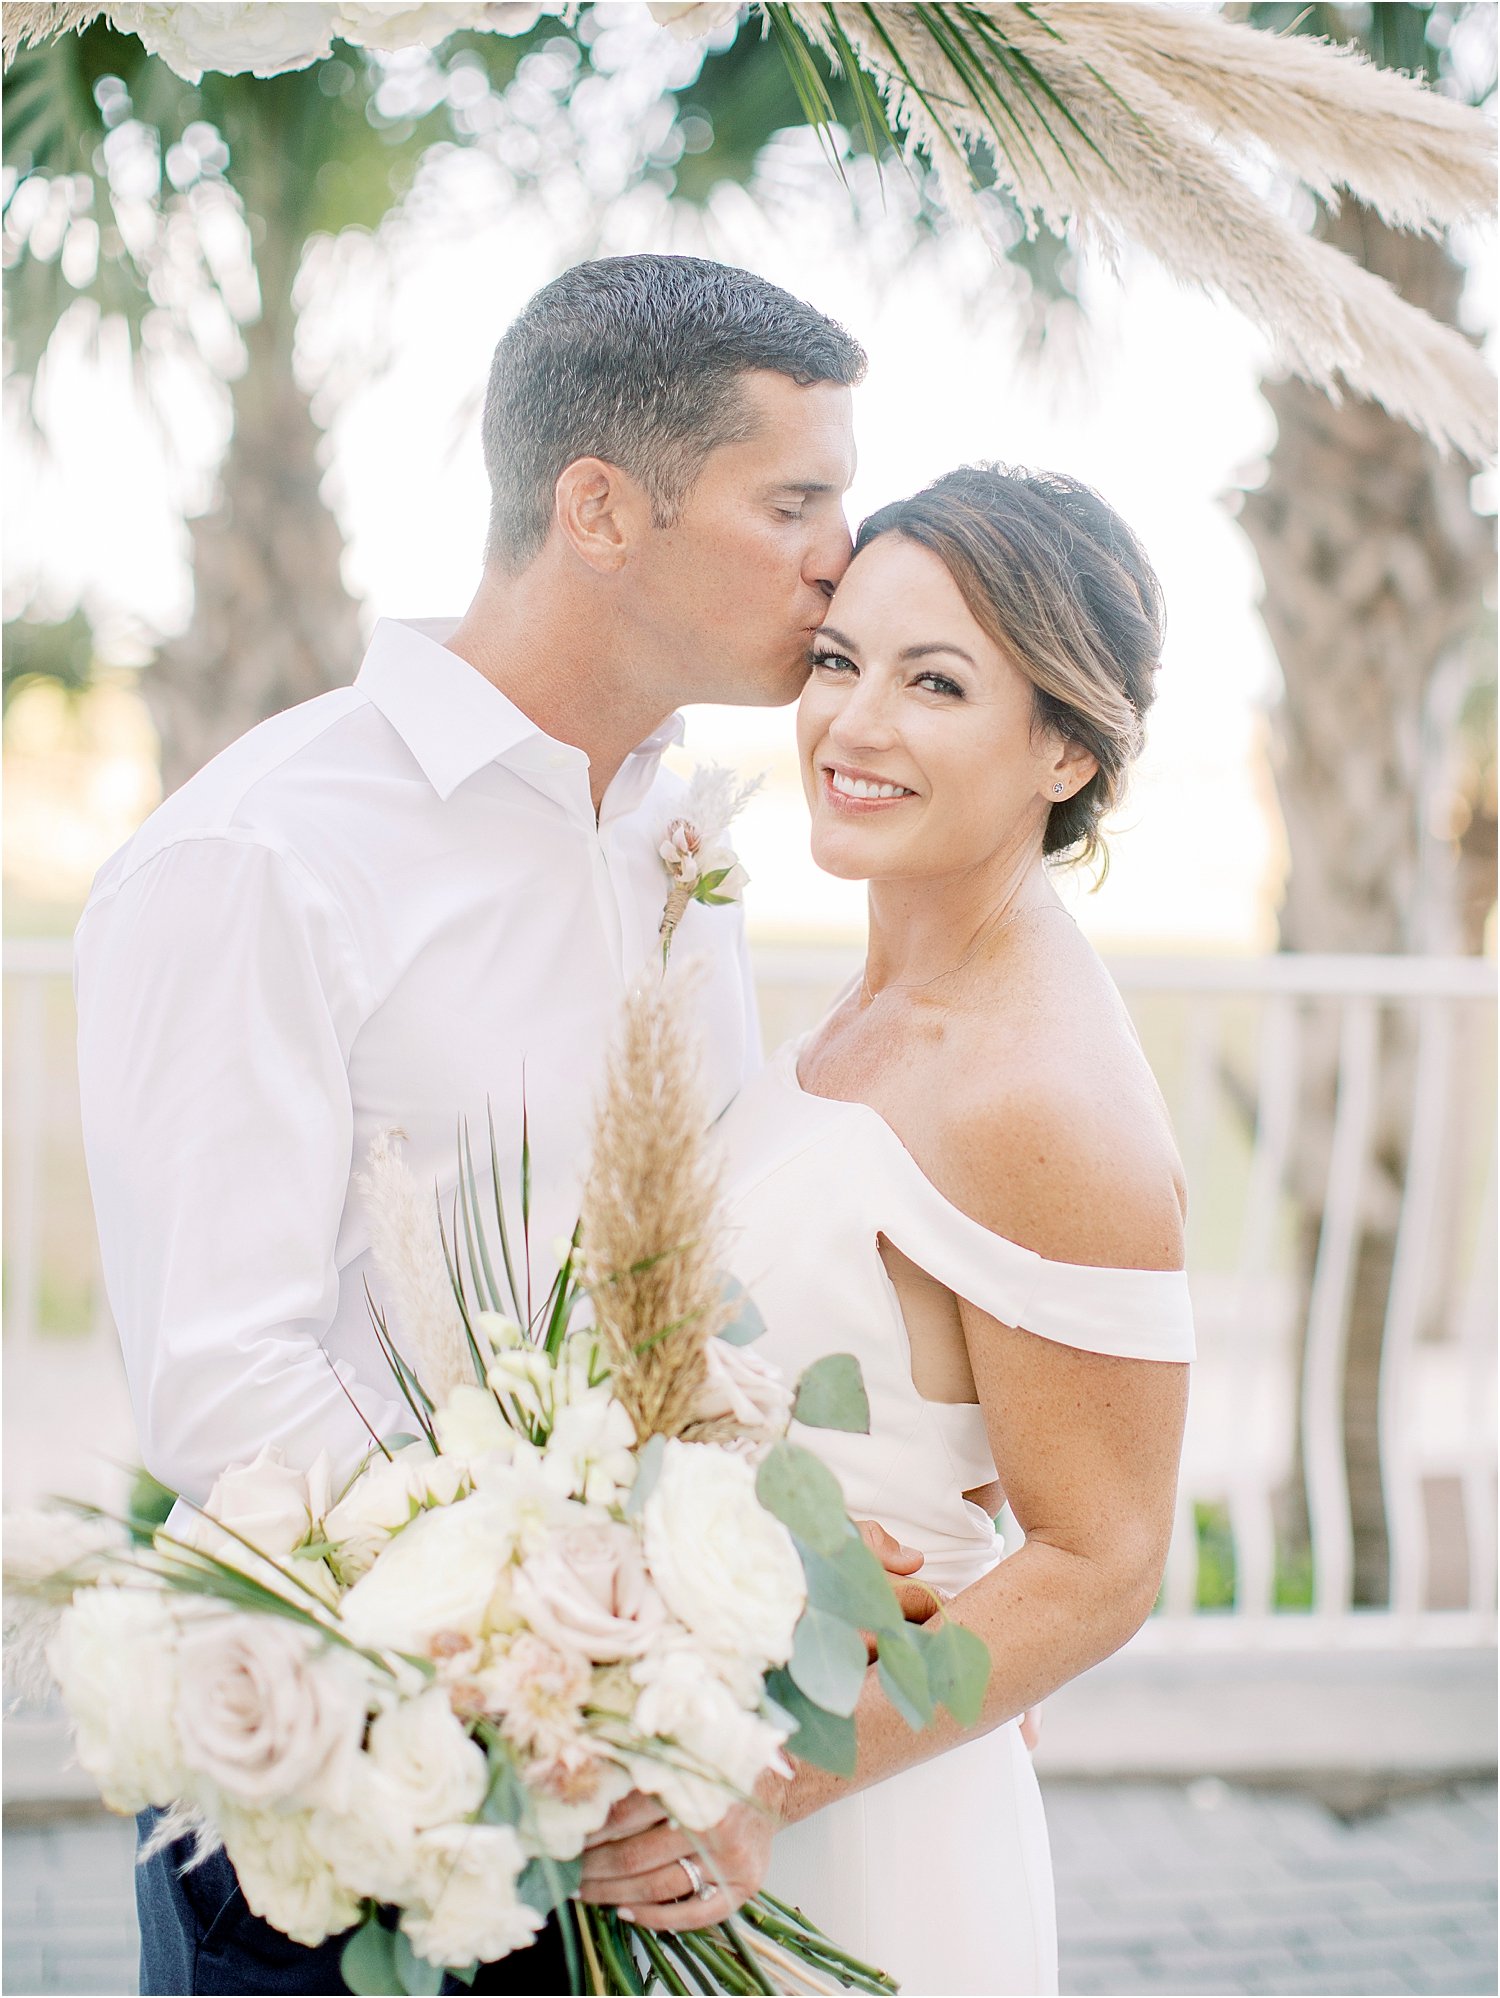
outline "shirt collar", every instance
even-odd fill
[[[355,683],[395,728],[441,799],[446,801],[465,780],[492,762],[509,762],[522,769],[535,766],[542,752],[553,767],[574,762],[587,765],[581,751],[550,738],[487,678],[443,642],[457,629],[457,619],[403,620],[380,618],[376,625]],[[649,781],[665,748],[683,739],[684,717],[674,713],[633,750],[624,770]]]

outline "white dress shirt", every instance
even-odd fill
[[[370,1447],[361,1413],[381,1435],[413,1427],[369,1326],[370,1229],[355,1177],[376,1134],[397,1128],[418,1183],[452,1196],[459,1120],[470,1121],[478,1168],[487,1177],[486,1101],[492,1106],[511,1229],[518,1234],[523,1071],[532,1156],[531,1283],[539,1304],[575,1220],[603,1057],[629,984],[652,956],[669,883],[656,849],[682,785],[658,763],[683,726],[675,716],[627,757],[594,815],[586,753],[546,736],[481,674],[439,642],[454,626],[380,621],[354,686],[311,700],[252,729],[169,798],[100,872],[77,932],[75,963],[84,1138],[107,1289],[123,1346],[143,1460],[161,1482],[201,1503],[221,1469],[275,1443],[299,1466],[325,1449],[342,1477]],[[740,908],[690,905],[673,949],[708,961],[698,987],[714,1115],[761,1059]]]

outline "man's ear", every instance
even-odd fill
[[[622,568],[651,519],[650,502],[638,483],[619,467],[594,456],[572,460],[557,478],[554,501],[556,523],[571,551],[598,574],[612,574]]]

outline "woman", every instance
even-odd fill
[[[769,1328],[758,1350],[792,1377],[824,1352],[855,1352],[871,1399],[870,1433],[798,1432],[837,1471],[853,1515],[873,1518],[925,1558],[919,1573],[991,1650],[990,1685],[980,1726],[910,1732],[870,1671],[857,1713],[859,1762],[851,1781],[802,1765],[767,1798],[777,1821],[768,1885],[911,1993],[1056,1991],[1056,1952],[1046,1826],[1017,1716],[1125,1641],[1151,1610],[1168,1547],[1193,1337],[1183,1263],[1184,1186],[1164,1107],[1112,982],[1056,897],[1048,864],[1098,855],[1100,818],[1119,800],[1152,693],[1163,624],[1159,586],[1135,538],[1094,493],[1069,479],[979,467],[957,471],[866,521],[815,645],[797,735],[818,865],[869,882],[869,948],[863,972],[810,1034],[782,1051],[725,1115],[736,1275],[752,1289]],[[677,1927],[721,1910],[675,1899],[698,1881],[657,1827],[650,1873],[617,1883],[638,1917]],[[992,1519],[1007,1499],[1027,1538],[1002,1562]]]

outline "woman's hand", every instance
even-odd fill
[[[720,1823],[702,1834],[685,1831],[672,1824],[658,1799],[637,1791],[620,1800],[585,1850],[578,1898],[586,1902],[616,1906],[622,1918],[654,1930],[681,1930],[705,1927],[726,1919],[760,1889],[769,1866],[772,1840],[779,1821],[775,1802],[785,1780],[767,1775],[757,1784],[757,1804],[733,1804]]]

